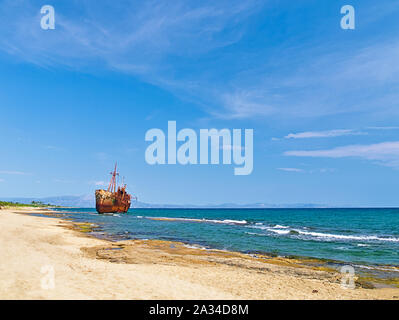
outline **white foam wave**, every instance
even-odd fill
[[[254,225],[250,227],[253,228],[262,230],[264,230],[282,235],[285,235],[290,233],[290,231],[289,227],[285,226],[278,225],[271,227],[266,226],[262,225]]]
[[[350,240],[356,240],[361,241],[368,240],[394,242],[399,242],[399,238],[377,237],[379,236],[371,235],[359,236],[349,235],[331,234],[327,233],[313,232],[304,231],[299,229],[293,229],[293,231],[298,232],[298,233],[303,235],[307,235],[319,238],[335,239]]]
[[[233,220],[229,219],[221,220],[212,219],[208,219],[202,218],[204,219],[186,218],[165,217],[145,217],[152,220],[173,221],[180,221],[193,222],[214,223],[222,224],[235,225],[245,225],[249,223],[245,220]]]
[[[278,229],[268,228],[267,230],[271,232],[276,233],[281,235],[285,235],[290,233],[292,231],[288,230],[284,230]]]
[[[206,250],[206,248],[201,246],[192,245],[186,244],[184,244],[184,247],[191,249],[193,249]]]
[[[354,267],[363,268],[361,269],[376,270],[382,271],[395,272],[399,272],[399,269],[395,267],[388,266],[384,267],[375,266],[357,265],[355,263]]]
[[[312,232],[300,229],[292,228],[286,226],[278,225],[272,227],[268,226],[260,225],[253,225],[248,227],[262,230],[266,230],[266,231],[281,235],[287,235],[291,233],[299,235],[308,236],[314,238],[329,240],[333,240],[364,241],[370,241],[393,242],[399,242],[399,238],[391,237],[381,237],[373,235],[346,235],[326,233],[316,232]],[[362,244],[359,246],[369,246],[366,244]]]
[[[250,226],[248,227],[262,230],[267,230],[272,228],[262,225],[253,225],[255,226]]]

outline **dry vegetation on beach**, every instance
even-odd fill
[[[42,208],[57,207],[50,204],[46,204],[39,201],[33,201],[29,204],[21,203],[17,202],[1,201],[0,202],[0,209],[13,208],[25,208],[25,207],[29,209],[30,208]]]
[[[399,288],[367,289],[359,286],[353,290],[341,288],[340,275],[327,268],[309,265],[307,261],[274,257],[254,256],[239,253],[216,250],[203,250],[189,247],[181,243],[151,240],[134,240],[115,242],[95,238],[88,235],[92,225],[59,219],[55,213],[52,219],[24,214],[27,213],[43,213],[43,209],[4,209],[0,211],[0,258],[0,299],[7,299],[399,299]],[[48,265],[54,270],[54,288],[42,288]]]

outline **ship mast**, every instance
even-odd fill
[[[117,163],[115,163],[115,167],[114,172],[109,173],[112,175],[109,185],[107,192],[116,192],[116,176],[119,176],[119,173],[117,171]]]

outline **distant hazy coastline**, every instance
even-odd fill
[[[305,203],[289,204],[274,204],[262,203],[240,204],[233,203],[213,204],[198,205],[190,204],[161,204],[147,203],[138,201],[132,203],[132,208],[329,208],[333,206],[322,204]],[[39,201],[43,203],[47,203],[52,205],[65,207],[88,208],[95,208],[95,200],[94,195],[72,196],[42,197],[43,198],[27,197],[16,197],[0,198],[0,200],[24,203],[29,204],[33,201]]]

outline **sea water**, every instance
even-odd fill
[[[361,265],[388,265],[399,266],[399,209],[377,209],[373,208],[351,209],[130,209],[127,214],[98,215],[94,209],[77,209],[57,209],[58,213],[63,214],[77,221],[85,221],[99,225],[103,234],[112,239],[157,239],[183,242],[198,248],[212,248],[251,253],[266,253],[281,256],[295,256],[319,258]]]

